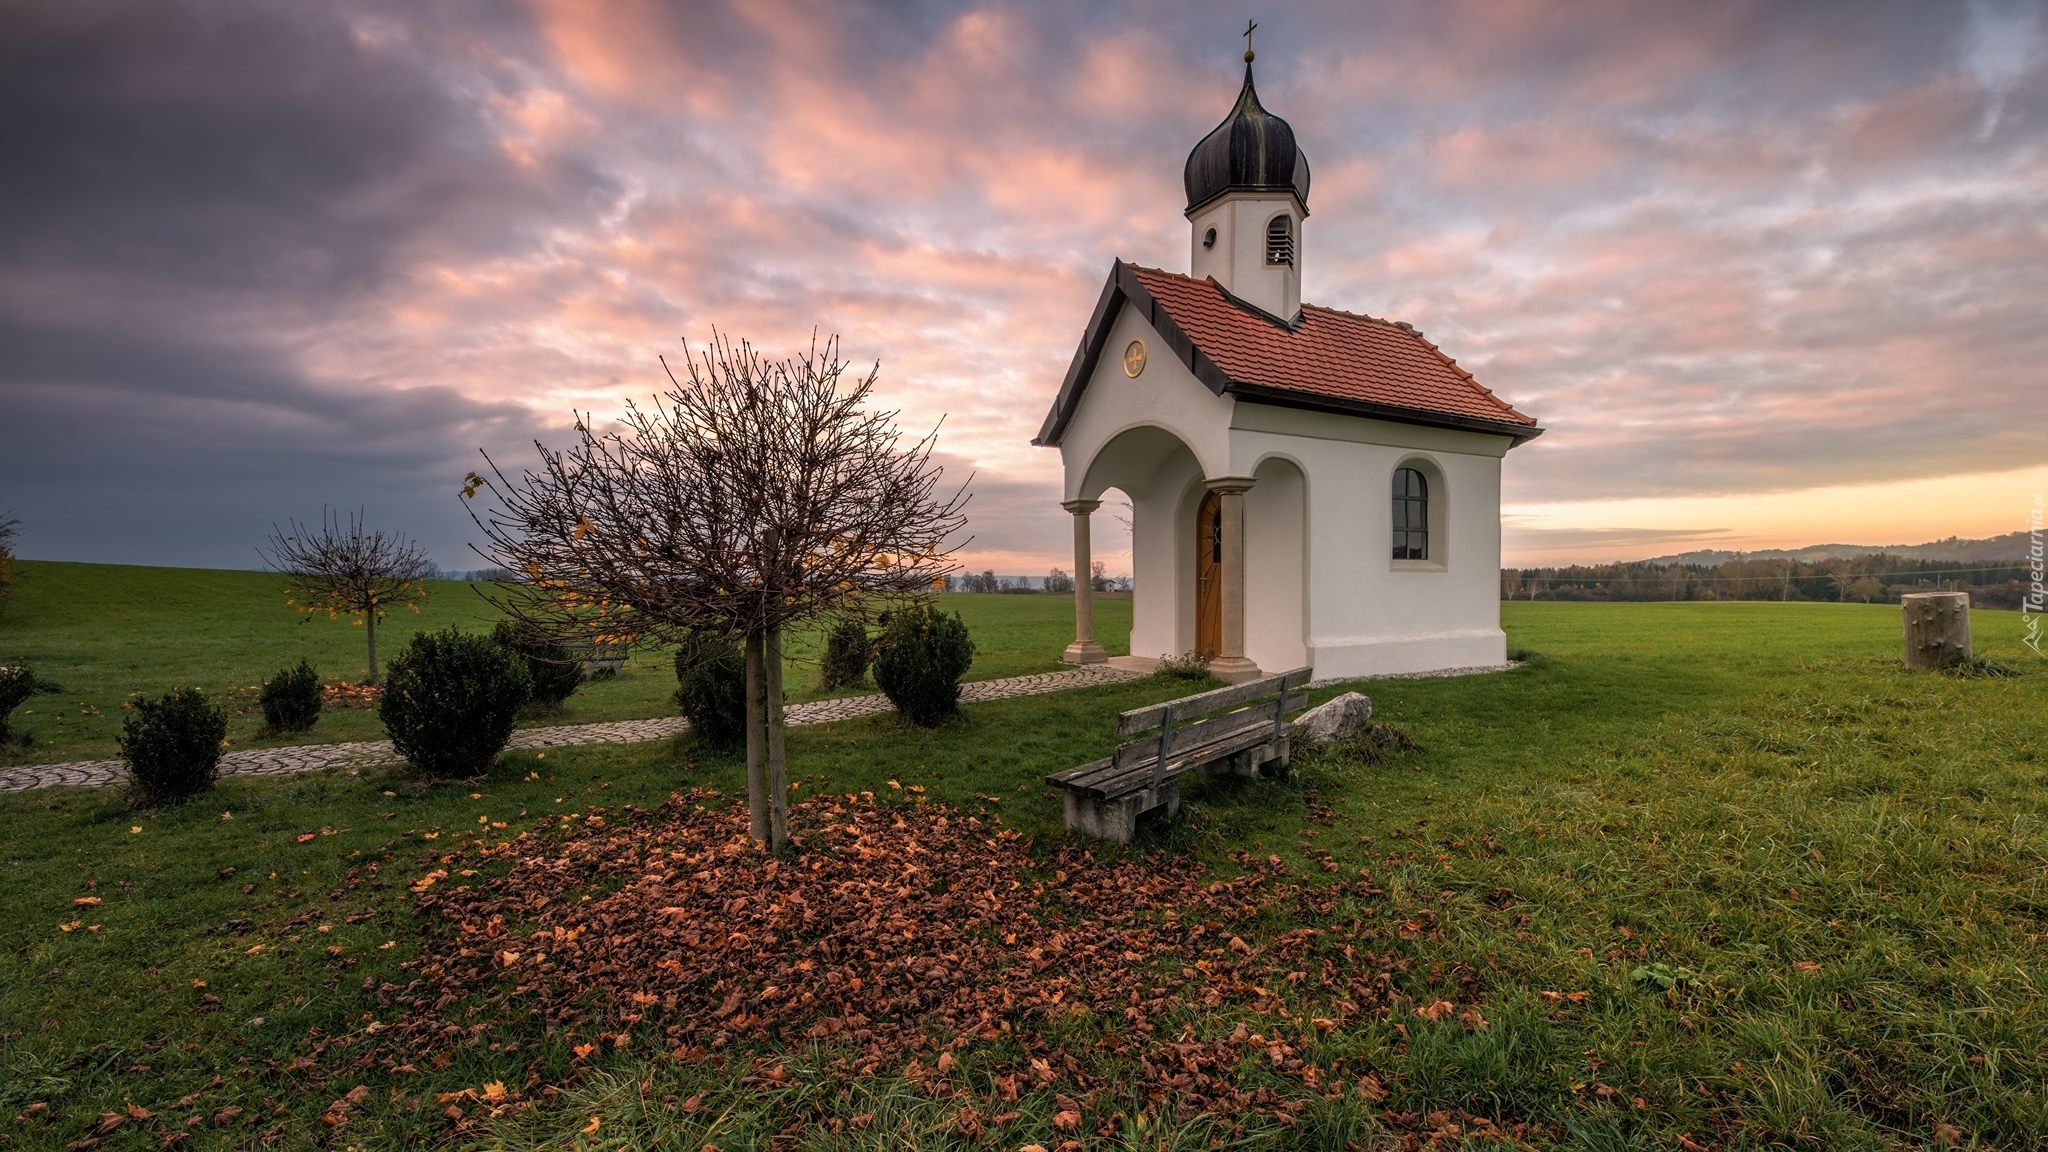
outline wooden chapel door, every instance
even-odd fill
[[[1195,526],[1196,622],[1196,652],[1203,661],[1213,659],[1220,650],[1222,594],[1222,515],[1220,494],[1211,490],[1205,494],[1198,507]]]

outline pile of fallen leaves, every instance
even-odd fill
[[[323,706],[366,710],[377,709],[382,693],[382,685],[338,681],[322,685]]]
[[[1363,1015],[1450,1016],[1481,1029],[1476,979],[1466,980],[1464,1006],[1435,998],[1419,1009],[1395,988],[1396,956],[1371,954],[1367,941],[1434,931],[1434,916],[1378,931],[1333,919],[1339,898],[1369,902],[1385,896],[1368,877],[1315,886],[1292,880],[1277,858],[1241,854],[1236,878],[1211,880],[1199,864],[1169,855],[1101,857],[1069,841],[1037,853],[988,806],[977,813],[856,796],[814,798],[791,808],[801,850],[790,860],[767,858],[749,843],[746,811],[701,791],[652,810],[593,810],[560,818],[551,829],[445,856],[410,884],[419,910],[436,919],[410,984],[382,986],[384,1005],[398,1012],[385,1035],[413,1059],[474,1042],[488,1024],[536,1015],[581,1058],[623,1047],[697,1061],[823,1045],[849,1074],[905,1074],[935,1093],[963,1092],[957,1069],[969,1052],[999,1101],[1044,1087],[1080,1102],[1108,1089],[1155,1112],[1292,1117],[1312,1094],[1385,1096],[1371,1072],[1303,1060],[1315,1037]],[[963,1130],[1007,1120],[963,1108]],[[1197,1028],[1207,1014],[1222,1010],[1237,1022]],[[1246,1059],[1268,1075],[1240,1076]]]

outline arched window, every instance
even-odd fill
[[[1284,214],[1275,217],[1270,221],[1266,231],[1266,264],[1271,265],[1284,265],[1291,266],[1294,262],[1294,239],[1292,234],[1290,218]]]
[[[1400,468],[1394,473],[1392,492],[1392,559],[1425,560],[1429,558],[1428,526],[1428,488],[1424,475],[1415,468]]]

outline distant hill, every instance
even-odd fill
[[[1791,559],[1809,563],[1878,554],[1917,560],[1989,562],[2014,562],[2026,559],[2032,544],[2028,532],[2017,531],[1986,539],[1963,539],[1956,537],[1915,545],[1872,546],[1843,544],[1820,544],[1792,550],[1772,549],[1743,552],[1708,549],[1658,557],[1642,562],[1659,565],[1690,565],[1717,567],[1734,559]]]

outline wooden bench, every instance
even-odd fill
[[[1288,713],[1306,707],[1309,668],[1299,669],[1119,714],[1118,736],[1139,736],[1119,746],[1111,756],[1047,777],[1047,782],[1063,790],[1065,828],[1120,843],[1129,843],[1141,815],[1163,808],[1170,819],[1180,808],[1179,778],[1193,771],[1219,769],[1254,777],[1270,762],[1285,768],[1289,756]]]
[[[580,662],[585,680],[618,674],[622,670],[627,654],[626,646],[618,644],[604,644],[586,638],[567,644],[572,658]]]

